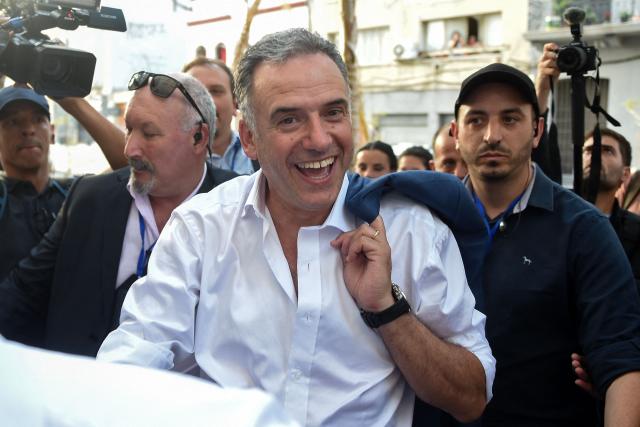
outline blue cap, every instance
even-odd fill
[[[29,101],[39,106],[46,112],[47,116],[50,115],[48,102],[46,101],[45,97],[28,88],[12,86],[11,87],[7,87],[0,90],[0,113],[11,102],[22,100]]]

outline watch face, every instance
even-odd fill
[[[393,283],[392,284],[392,293],[395,301],[397,301],[405,297],[402,291],[397,284]]]

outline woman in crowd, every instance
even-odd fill
[[[398,171],[417,170],[432,170],[431,164],[432,166],[433,157],[429,151],[423,147],[419,146],[414,146],[407,149],[400,154],[398,162]]]
[[[397,159],[390,145],[381,141],[374,141],[366,144],[359,149],[356,154],[355,171],[361,176],[369,178],[375,178],[389,173],[396,172],[398,163]]]

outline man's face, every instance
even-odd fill
[[[391,173],[391,168],[389,158],[383,151],[374,149],[365,150],[359,151],[356,156],[356,172],[360,175],[372,179]]]
[[[294,212],[317,221],[324,221],[338,195],[344,176],[353,156],[353,147],[347,90],[346,84],[336,65],[325,54],[313,54],[294,57],[281,64],[263,63],[257,67],[253,79],[252,103],[256,129],[249,129],[246,122],[241,121],[240,129],[243,148],[252,159],[256,154],[267,181],[267,205],[272,210]]]
[[[465,177],[467,173],[467,168],[465,163],[456,147],[455,139],[449,135],[448,129],[439,134],[435,141],[434,152],[434,169],[439,172],[453,174],[461,179]]]
[[[460,107],[457,120],[452,127],[459,144],[460,153],[468,168],[472,178],[488,181],[497,180],[509,180],[527,175],[532,147],[537,146],[541,132],[542,122],[533,118],[533,109],[512,86],[499,83],[490,83],[481,86],[474,90]]]
[[[53,143],[54,134],[52,126],[46,113],[42,108],[31,102],[19,100],[10,103],[2,110],[2,120],[0,120],[0,156],[6,173],[10,176],[19,176],[25,173],[32,173],[48,166],[49,145]]]
[[[630,173],[630,168],[624,165],[618,141],[610,136],[603,136],[601,142],[601,164],[600,183],[599,190],[604,191],[617,190]],[[583,176],[586,180],[589,176],[590,170],[591,156],[593,145],[593,138],[588,138],[583,145]]]
[[[419,157],[411,155],[405,155],[401,156],[398,162],[398,170],[402,171],[415,170],[427,170],[427,168]]]
[[[236,107],[231,89],[229,77],[220,67],[213,65],[199,65],[191,68],[186,72],[201,82],[207,89],[213,98],[216,108],[217,123],[216,124],[216,140],[219,136],[230,139],[230,128],[232,119],[236,111]]]
[[[185,186],[191,183],[194,173],[202,174],[206,143],[194,144],[194,134],[199,128],[196,124],[188,131],[183,130],[183,119],[187,108],[193,108],[177,97],[183,96],[177,89],[166,99],[154,96],[149,89],[148,85],[136,91],[128,106],[125,116],[125,122],[127,130],[125,154],[131,166],[131,182],[136,192],[157,197],[169,197],[182,194],[185,190]]]

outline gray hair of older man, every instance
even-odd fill
[[[190,75],[183,73],[172,73],[168,75],[181,83],[193,99],[205,118],[209,129],[209,137],[207,142],[209,149],[212,149],[216,131],[216,108],[213,100],[210,94],[204,85],[199,81]],[[188,100],[181,94],[185,107],[185,113],[182,118],[182,127],[185,132],[191,130],[196,124],[201,122],[202,118]]]
[[[236,95],[243,118],[251,131],[256,132],[256,122],[252,104],[253,81],[256,68],[262,63],[282,64],[292,58],[299,56],[321,53],[326,55],[335,63],[344,79],[349,98],[350,90],[347,68],[335,45],[317,34],[301,28],[296,28],[270,34],[264,37],[254,45],[247,49],[240,62],[236,71]]]

